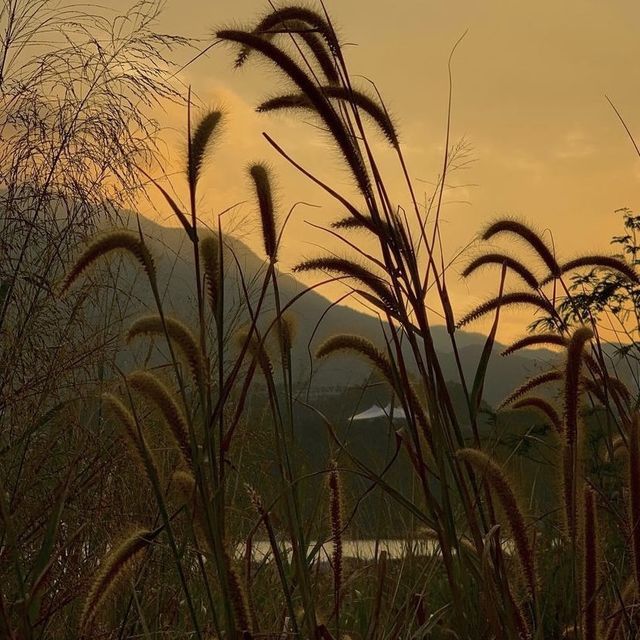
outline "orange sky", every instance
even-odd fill
[[[608,2],[581,0],[518,2],[511,0],[395,0],[326,0],[344,43],[353,43],[346,50],[353,75],[361,74],[375,80],[398,125],[408,162],[418,192],[429,195],[442,163],[447,94],[447,61],[452,45],[465,30],[470,30],[455,56],[452,142],[466,139],[473,164],[452,176],[443,214],[443,228],[447,254],[451,256],[470,242],[485,222],[500,215],[516,215],[552,232],[559,256],[564,259],[584,250],[609,251],[608,239],[621,228],[614,210],[623,206],[638,208],[640,162],[604,95],[608,94],[640,137],[640,41],[636,35],[640,19],[640,3],[630,0]],[[228,221],[229,228],[260,251],[255,213],[245,169],[252,160],[268,160],[277,176],[279,206],[283,212],[300,199],[322,208],[298,207],[285,237],[280,266],[286,271],[302,256],[315,256],[328,237],[306,225],[306,220],[323,225],[342,215],[322,193],[300,176],[272,151],[259,134],[266,130],[300,162],[344,192],[350,190],[346,172],[313,126],[288,115],[265,116],[253,113],[254,104],[286,87],[265,63],[251,64],[241,71],[233,71],[231,50],[219,46],[182,73],[181,80],[191,85],[204,105],[223,105],[228,111],[225,132],[202,181],[200,214],[207,219],[233,203],[247,200]],[[269,4],[261,0],[168,0],[158,29],[209,40],[214,27],[252,24]],[[457,277],[464,260],[455,265],[449,278],[454,304],[459,314],[496,289],[497,273],[487,273],[466,283]],[[165,138],[170,167],[183,157],[184,114],[172,107],[157,117],[168,127]],[[377,137],[376,150],[389,160],[383,163],[399,204],[409,204],[390,151]],[[505,316],[501,339],[522,333],[522,315]],[[173,187],[182,194],[178,178]],[[129,3],[116,0],[115,8]],[[181,63],[191,56],[183,51]]]

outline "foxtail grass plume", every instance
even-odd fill
[[[252,33],[264,37],[269,37],[272,33],[282,29],[286,30],[291,22],[298,23],[303,23],[307,25],[307,30],[311,30],[319,34],[325,41],[330,51],[334,54],[338,49],[338,42],[332,27],[320,13],[310,8],[299,5],[291,5],[272,9],[252,28]],[[236,66],[242,66],[251,52],[250,48],[243,48],[236,60]]]
[[[211,310],[215,316],[218,312],[218,303],[221,290],[220,273],[219,246],[218,239],[212,235],[208,235],[200,241],[200,255],[204,276],[208,302]]]
[[[105,410],[113,419],[124,432],[126,442],[134,460],[139,466],[143,473],[147,474],[149,472],[145,460],[148,459],[154,468],[154,472],[157,474],[157,470],[153,455],[149,449],[144,438],[144,435],[140,436],[135,417],[119,398],[109,393],[104,393],[101,398]]]
[[[297,330],[297,325],[295,316],[290,311],[286,311],[279,316],[275,321],[275,330],[280,350],[286,360],[290,359],[290,354],[292,350]]]
[[[527,243],[538,255],[547,267],[552,276],[557,277],[561,276],[561,270],[552,252],[539,234],[524,223],[511,219],[502,219],[491,224],[483,231],[482,238],[487,241],[499,234],[507,234],[514,235]]]
[[[426,412],[412,385],[401,385],[388,356],[381,351],[367,339],[360,336],[345,334],[339,334],[329,338],[319,346],[316,352],[316,358],[320,359],[342,351],[349,351],[355,353],[369,361],[383,377],[399,398],[405,397],[418,423],[424,431],[425,436],[431,445],[432,441],[429,423]]]
[[[534,552],[528,537],[523,514],[519,506],[514,493],[511,488],[511,483],[497,464],[486,454],[479,450],[471,448],[460,449],[456,454],[459,459],[471,465],[477,473],[479,477],[485,480],[493,490],[503,509],[509,525],[530,596],[535,599],[537,579],[536,574]]]
[[[391,310],[395,309],[396,305],[394,296],[392,291],[382,279],[364,267],[348,259],[329,256],[305,260],[294,267],[293,271],[297,273],[320,270],[344,276],[357,281],[375,294],[381,303],[381,307]]]
[[[141,529],[134,532],[104,558],[97,573],[94,578],[88,592],[80,618],[80,630],[82,634],[88,632],[96,617],[107,601],[117,593],[125,579],[149,547],[156,533],[145,529]]]
[[[561,381],[564,377],[561,371],[552,370],[532,377],[527,380],[520,386],[510,393],[498,406],[498,410],[503,409],[525,395],[530,391],[538,387],[548,383]]]
[[[203,163],[206,156],[211,147],[214,135],[217,130],[222,117],[222,112],[218,110],[213,110],[204,114],[200,119],[193,131],[189,143],[187,162],[187,176],[190,189],[195,191],[201,172]]]
[[[534,409],[545,416],[554,428],[559,435],[563,432],[563,425],[560,416],[554,407],[546,400],[540,397],[534,396],[529,396],[516,401],[511,405],[513,409]]]
[[[460,328],[500,308],[526,305],[533,306],[552,316],[555,315],[555,308],[549,301],[535,294],[527,292],[514,292],[504,294],[486,301],[469,312],[458,321],[457,326]]]
[[[469,263],[462,272],[462,277],[468,277],[477,270],[485,266],[495,265],[496,266],[504,266],[517,275],[532,289],[536,290],[539,286],[536,278],[532,272],[523,264],[518,260],[512,257],[499,253],[487,253],[476,258]]]
[[[266,165],[257,163],[250,166],[249,171],[251,177],[255,188],[261,219],[263,243],[265,252],[272,263],[277,262],[278,238],[275,219],[275,210],[270,175]]]
[[[342,229],[346,230],[355,229],[365,229],[377,233],[374,228],[374,223],[369,217],[365,216],[356,217],[351,215],[349,215],[332,223],[331,227],[335,229]]]
[[[183,412],[180,408],[166,385],[151,373],[144,371],[138,371],[129,375],[127,379],[130,386],[154,404],[159,410],[170,432],[186,463],[190,466],[192,461],[192,454],[187,421]]]
[[[360,110],[372,119],[385,137],[394,148],[399,148],[399,141],[397,133],[389,115],[381,105],[364,92],[339,86],[326,86],[321,88],[327,97],[337,100],[347,105],[351,105]],[[257,112],[266,112],[279,110],[296,109],[314,110],[314,106],[306,95],[299,94],[285,94],[271,98],[261,103],[257,108]]]
[[[191,471],[179,470],[174,472],[171,478],[171,487],[173,491],[180,499],[186,505],[192,506],[196,495],[196,481]]]
[[[221,30],[215,35],[221,40],[236,43],[253,50],[257,51],[267,58],[297,85],[298,89],[309,98],[316,111],[322,118],[350,169],[360,191],[364,195],[369,195],[371,191],[371,186],[368,172],[359,149],[347,130],[343,121],[321,90],[307,73],[289,56],[283,51],[258,35],[236,30]]]
[[[557,346],[566,347],[568,343],[568,339],[558,334],[552,333],[545,333],[541,334],[533,334],[522,338],[516,341],[502,351],[501,356],[507,356],[517,351],[525,348],[547,346]]]
[[[564,415],[563,476],[565,511],[568,532],[571,538],[575,541],[581,516],[579,510],[578,495],[582,495],[583,472],[582,467],[582,454],[578,445],[579,433],[578,427],[581,393],[581,388],[583,357],[586,346],[593,336],[593,332],[587,327],[580,327],[574,331],[567,347],[567,352],[564,379]]]
[[[592,269],[600,269],[615,272],[619,274],[632,283],[636,285],[640,284],[640,277],[634,268],[623,260],[615,256],[599,255],[588,255],[573,259],[565,263],[560,266],[560,276],[576,269],[588,267]],[[540,284],[546,284],[551,281],[552,277],[548,277]]]
[[[139,336],[145,335],[156,336],[162,336],[166,334],[173,344],[178,348],[180,355],[184,358],[195,381],[198,385],[203,384],[205,373],[204,358],[197,341],[190,329],[180,321],[171,317],[164,317],[164,324],[160,315],[148,315],[140,318],[133,323],[128,332],[127,340],[130,341]]]
[[[274,27],[269,31],[262,29],[257,29],[253,31],[265,39],[272,40],[277,34],[301,39],[313,56],[330,86],[339,84],[340,79],[335,60],[324,39],[304,21],[291,19]],[[236,59],[236,67],[242,66],[248,55],[249,49],[244,48]]]
[[[146,245],[138,236],[131,232],[123,230],[118,230],[107,233],[93,240],[78,258],[67,275],[62,287],[62,293],[66,292],[82,273],[100,258],[114,251],[122,251],[130,254],[139,262],[153,283],[156,279],[156,272],[153,258]]]
[[[238,629],[243,632],[252,630],[251,619],[246,593],[239,574],[235,568],[233,560],[228,553],[226,557],[227,576],[230,598]]]

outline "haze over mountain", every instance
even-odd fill
[[[337,333],[352,333],[366,337],[378,344],[383,344],[384,322],[368,314],[343,305],[334,305],[322,295],[321,288],[306,293],[295,302],[291,309],[295,318],[296,332],[293,352],[294,374],[299,386],[309,384],[311,394],[327,388],[338,388],[361,384],[372,373],[367,363],[348,355],[338,355],[320,362],[310,356],[326,338]],[[183,229],[162,226],[140,216],[141,225],[156,260],[160,286],[169,310],[187,321],[195,309],[195,297],[192,249]],[[238,239],[226,237],[227,248],[225,258],[225,306],[231,332],[248,320],[247,312],[240,310],[244,299],[243,286],[248,290],[253,304],[257,301],[266,263]],[[493,406],[523,380],[557,358],[553,352],[546,350],[527,350],[507,358],[499,356],[504,346],[496,343],[489,367],[483,400]],[[471,384],[486,338],[480,333],[457,331],[456,338],[466,379]],[[432,328],[433,338],[446,379],[458,383],[459,378],[449,336],[444,326],[435,324]],[[306,288],[290,274],[281,273],[278,278],[281,297],[285,304]],[[154,307],[145,279],[130,274],[123,277],[133,283],[132,298],[138,298],[140,306]],[[272,297],[268,296],[264,304],[265,318],[272,319],[275,313]],[[318,282],[324,278],[319,273]]]

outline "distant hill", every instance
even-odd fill
[[[382,325],[377,318],[342,305],[331,306],[331,302],[316,291],[309,291],[293,305],[297,328],[294,346],[294,361],[296,376],[301,385],[311,380],[311,392],[333,387],[341,388],[362,383],[370,373],[370,368],[357,358],[340,355],[322,362],[315,361],[309,356],[324,339],[336,333],[354,333],[380,343],[382,338]],[[156,260],[160,282],[168,308],[186,320],[195,308],[192,248],[182,229],[165,227],[140,217],[142,227]],[[246,287],[251,291],[254,305],[266,265],[264,261],[241,242],[228,237],[225,241],[229,248],[225,256],[225,293],[229,323],[233,328],[247,321],[248,317],[239,310],[244,296],[238,264],[241,268]],[[528,376],[552,362],[558,355],[546,350],[530,350],[505,358],[498,355],[504,346],[496,343],[489,367],[484,394],[486,403],[494,405]],[[456,337],[464,371],[470,385],[484,345],[485,337],[478,333],[458,331]],[[458,383],[459,378],[448,334],[444,326],[433,326],[433,338],[446,379]],[[121,275],[121,279],[132,282],[132,299],[137,299],[140,307],[153,306],[146,282],[141,277],[128,272],[128,265]],[[289,274],[280,274],[279,283],[283,302],[290,300],[304,289],[303,285]],[[263,308],[268,319],[274,317],[273,301],[268,298]]]

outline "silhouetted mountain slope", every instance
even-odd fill
[[[369,365],[349,355],[339,355],[322,362],[315,361],[309,356],[325,338],[336,333],[354,333],[381,343],[382,325],[378,319],[349,307],[338,305],[331,307],[331,302],[316,291],[309,291],[292,306],[297,326],[294,348],[294,360],[296,376],[300,383],[311,380],[311,392],[318,392],[324,388],[349,386],[362,383],[370,373]],[[141,217],[141,224],[156,259],[160,283],[168,308],[187,321],[195,309],[195,297],[192,249],[182,229],[164,227]],[[232,330],[248,320],[248,315],[239,310],[244,296],[242,281],[250,293],[252,304],[256,305],[266,263],[241,242],[232,238],[226,238],[227,250],[225,254],[225,295],[229,324]],[[489,366],[483,399],[493,406],[523,380],[557,358],[553,352],[542,350],[529,350],[506,358],[499,356],[504,345],[496,344]],[[478,333],[458,331],[456,337],[464,371],[470,385],[484,345],[485,336]],[[446,379],[459,383],[459,378],[448,334],[444,326],[433,326],[433,338]],[[289,274],[279,274],[279,284],[282,300],[287,302],[304,290],[304,286]],[[152,307],[150,294],[143,278],[127,274],[128,266],[123,273],[125,280],[131,277],[133,297],[139,299],[141,305]],[[263,306],[264,317],[271,320],[274,315],[272,298],[268,296]]]

